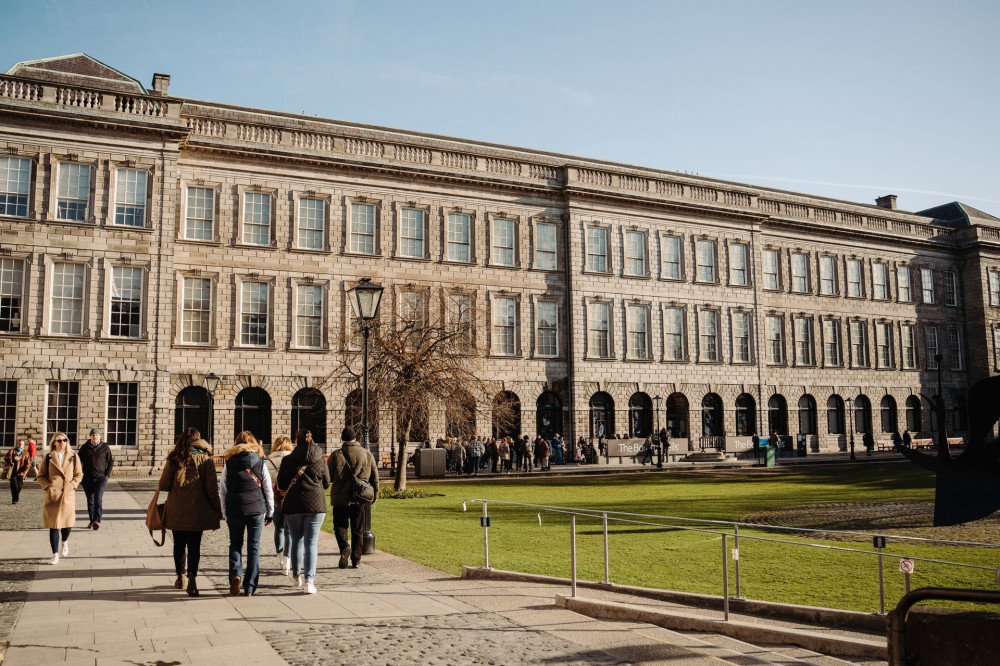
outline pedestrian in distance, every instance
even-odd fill
[[[83,478],[83,468],[78,455],[70,448],[68,436],[62,432],[55,432],[50,440],[49,451],[44,457],[37,477],[43,491],[43,526],[49,529],[49,537],[52,554],[51,564],[58,564],[60,556],[65,557],[69,555],[68,540],[75,522],[75,492]]]
[[[321,450],[314,442],[311,430],[299,429],[295,436],[295,448],[282,459],[278,477],[278,488],[283,494],[281,510],[290,535],[288,573],[295,587],[305,586],[304,593],[316,594],[315,580],[318,557],[318,543],[319,533],[327,512],[325,489],[330,486],[330,475]],[[372,470],[376,469],[372,457]]]
[[[466,460],[466,448],[463,442],[459,441],[454,448],[452,456],[454,460],[454,470],[456,474],[461,475],[464,471]]]
[[[38,471],[37,466],[37,445],[33,437],[27,436],[27,446],[30,459],[30,467],[35,470],[36,476]]]
[[[904,430],[902,437],[902,443],[905,448],[910,448],[912,443],[912,439],[910,434],[908,430]]]
[[[903,442],[902,438],[897,430],[893,432],[891,438],[894,448],[894,449],[898,449],[902,447]]]
[[[574,448],[574,460],[578,466],[582,465],[584,453],[585,438],[581,436],[578,440]]]
[[[644,465],[648,463],[652,463],[652,457],[653,451],[652,440],[650,436],[647,436],[642,446],[642,450],[643,456],[640,462]]]
[[[506,474],[510,472],[511,464],[511,448],[509,438],[503,436],[498,445],[498,449],[500,461],[500,469],[501,473]]]
[[[379,489],[378,472],[371,452],[361,447],[356,440],[353,428],[345,427],[342,432],[342,447],[329,457],[330,497],[333,508],[333,519],[335,534],[340,552],[338,566],[342,569],[347,568],[349,559],[351,568],[357,568],[361,561],[364,549],[363,520],[366,503],[359,502],[355,497],[356,478],[367,482],[374,491],[374,498],[371,503],[372,508],[377,501]],[[482,448],[482,443],[477,441],[478,446]],[[478,466],[478,455],[475,459]]]
[[[470,448],[470,454],[469,456],[472,472],[474,476],[478,476],[481,459],[484,453],[484,447],[481,441],[477,438],[472,441]]]
[[[535,458],[534,451],[534,446],[528,436],[524,436],[522,440],[522,444],[524,452],[524,472],[533,472],[533,467]]]
[[[158,487],[159,491],[169,493],[165,505],[165,527],[171,530],[176,578],[173,586],[177,589],[186,589],[188,596],[199,596],[196,579],[199,571],[202,537],[205,530],[219,530],[223,514],[215,465],[211,453],[211,447],[196,428],[187,428],[177,437],[173,450],[168,454]]]
[[[754,453],[755,461],[758,465],[760,462],[760,438],[755,432],[751,439],[753,452]]]
[[[79,450],[79,455],[84,471],[82,485],[87,502],[89,522],[88,529],[99,529],[103,514],[103,496],[114,465],[114,459],[109,445],[102,441],[100,429],[95,427],[90,430],[89,439]]]
[[[24,478],[31,466],[31,459],[24,440],[19,440],[14,448],[10,449],[5,457],[5,463],[6,467],[4,471],[5,475],[9,475],[10,486],[12,501],[12,505],[17,505],[23,485]]]
[[[548,441],[539,436],[535,445],[535,451],[540,463],[540,467],[541,471],[549,471],[550,449]]]
[[[875,447],[874,438],[870,430],[864,433],[862,438],[864,446],[866,450],[866,455],[870,457],[873,453]]]
[[[490,460],[491,470],[494,474],[498,473],[499,453],[499,448],[495,438],[490,438],[488,446],[488,455]]]
[[[270,525],[273,512],[273,494],[270,476],[265,463],[263,449],[251,432],[243,431],[237,435],[233,447],[224,454],[225,463],[221,476],[221,491],[223,514],[229,529],[229,569],[230,595],[239,595],[242,586],[244,596],[253,596],[259,581],[259,550],[261,534],[264,526]],[[247,557],[245,571],[242,558],[244,540],[246,540]]]
[[[290,567],[289,549],[290,543],[290,530],[283,519],[282,502],[283,495],[278,488],[277,483],[281,461],[292,451],[293,447],[291,439],[285,436],[280,436],[273,443],[267,459],[274,481],[273,485],[274,497],[274,512],[272,516],[272,524],[274,531],[274,540],[279,566],[285,575],[289,575]]]

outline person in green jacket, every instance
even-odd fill
[[[354,484],[352,476],[365,480],[374,488],[376,501],[379,487],[377,466],[371,452],[361,447],[357,441],[353,428],[345,427],[342,432],[343,447],[328,458],[331,487],[330,495],[333,508],[333,518],[336,538],[340,549],[339,568],[345,569],[350,558],[351,568],[357,568],[363,554],[363,537],[362,522],[366,505],[355,501],[353,496]],[[351,538],[348,543],[348,527]]]

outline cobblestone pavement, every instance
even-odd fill
[[[4,653],[19,616],[40,560],[32,558],[12,558],[0,560],[0,654]],[[22,534],[21,538],[31,538],[39,541],[40,547],[44,549],[47,542],[47,535],[42,531],[41,508],[42,492],[34,479],[27,479],[17,505],[10,504],[9,481],[0,481],[0,530],[16,530]],[[30,531],[30,537],[26,535]]]

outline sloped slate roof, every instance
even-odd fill
[[[146,94],[147,90],[139,81],[87,55],[83,53],[21,62],[14,65],[6,74],[62,85],[88,87],[125,93]]]
[[[1000,219],[966,204],[956,201],[950,203],[917,212],[917,215],[926,216],[953,227],[965,227],[976,224],[996,227],[1000,226]]]

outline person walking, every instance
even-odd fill
[[[49,529],[50,546],[53,554],[50,564],[58,564],[61,556],[69,556],[68,541],[75,522],[75,492],[83,478],[83,468],[78,455],[70,448],[68,437],[64,432],[56,432],[50,440],[49,451],[44,457],[37,477],[43,491],[43,526]],[[60,539],[62,544],[60,552]]]
[[[257,589],[259,577],[259,546],[262,529],[271,523],[273,512],[273,492],[270,478],[264,459],[263,449],[251,432],[243,431],[237,436],[233,447],[224,454],[225,463],[221,476],[221,503],[229,531],[229,569],[230,595],[239,595],[242,586],[244,596],[252,596]],[[244,536],[246,537],[247,553],[245,576],[242,558]]]
[[[30,467],[35,470],[36,478],[38,473],[37,464],[37,445],[34,438],[29,435],[27,438],[27,447],[30,460]]]
[[[535,447],[528,436],[524,436],[522,445],[524,453],[523,460],[525,472],[533,472],[533,467],[535,455],[534,451]]]
[[[89,522],[88,529],[99,529],[103,514],[103,496],[114,465],[114,459],[109,445],[102,441],[100,429],[95,427],[90,430],[89,439],[79,450],[79,455],[84,471],[82,485],[87,501]]]
[[[277,483],[281,460],[292,451],[293,447],[291,439],[285,436],[280,436],[272,444],[270,453],[267,458],[271,473],[273,471],[274,511],[272,517],[272,525],[274,529],[274,542],[279,565],[285,575],[289,574],[291,562],[288,556],[290,551],[290,530],[283,520],[282,503],[282,494],[278,489]]]
[[[5,459],[5,463],[9,468],[9,477],[12,502],[12,506],[18,503],[20,494],[23,487],[24,478],[31,466],[31,459],[24,440],[19,440],[14,448],[10,449],[6,455]]]
[[[863,434],[862,440],[866,451],[866,456],[872,456],[875,446],[874,438],[870,430]]]
[[[157,490],[169,493],[165,505],[165,517],[166,527],[171,530],[173,542],[173,558],[177,577],[174,584],[175,589],[185,589],[185,575],[187,576],[186,591],[189,596],[199,596],[196,580],[199,570],[202,533],[207,530],[218,530],[223,515],[216,469],[211,454],[211,447],[195,428],[187,428],[176,439],[174,449],[168,454]]]
[[[283,520],[289,531],[290,539],[287,548],[289,576],[296,587],[305,586],[305,594],[316,594],[315,579],[318,556],[318,542],[319,532],[327,512],[325,489],[330,486],[330,476],[321,451],[314,442],[311,431],[302,428],[295,434],[295,448],[281,460],[277,486],[283,494],[282,507]],[[372,458],[372,468],[377,476],[376,467]]]
[[[481,441],[477,438],[472,441],[470,448],[470,461],[473,475],[478,477],[481,459],[485,451],[485,449]]]
[[[505,474],[510,472],[511,458],[511,449],[509,441],[507,437],[502,437],[498,445],[498,452],[500,460],[500,472]]]
[[[549,462],[551,453],[548,441],[539,436],[535,445],[535,453],[539,460],[541,471],[549,471]]]
[[[466,449],[464,443],[460,441],[455,444],[452,456],[454,461],[454,469],[456,474],[461,475],[464,471],[466,459]]]
[[[642,446],[642,450],[643,456],[640,462],[644,465],[648,463],[651,464],[653,461],[653,448],[651,436],[647,436]]]
[[[579,467],[582,463],[584,452],[585,439],[581,436],[576,443],[574,450],[574,460]]]
[[[347,568],[349,559],[351,568],[357,568],[361,560],[363,552],[363,538],[362,521],[365,505],[354,499],[355,478],[367,481],[373,488],[375,497],[371,503],[372,508],[377,500],[379,489],[378,473],[372,454],[357,443],[353,429],[346,426],[342,432],[342,447],[329,458],[330,481],[331,485],[330,495],[333,508],[333,519],[336,537],[340,551],[338,566],[342,569]],[[350,542],[348,542],[348,527],[350,531]],[[478,446],[482,448],[482,443],[478,441]],[[478,455],[475,459],[478,466]]]
[[[491,438],[487,447],[491,470],[494,474],[498,473],[499,453],[499,447],[495,438]]]

